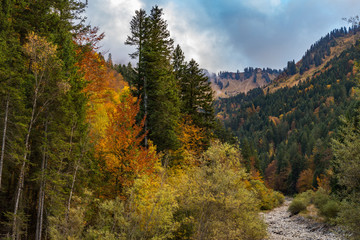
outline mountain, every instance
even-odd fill
[[[226,98],[234,96],[240,93],[246,93],[255,88],[262,88],[273,92],[284,87],[291,87],[296,85],[300,82],[312,77],[314,74],[318,74],[330,60],[339,55],[345,50],[353,46],[360,37],[360,32],[359,27],[355,27],[347,29],[343,27],[332,31],[312,45],[306,52],[299,62],[289,61],[287,65],[283,70],[279,70],[267,68],[245,68],[243,72],[232,72],[224,71],[217,74],[212,73],[212,74],[205,70],[206,75],[208,76],[213,90],[215,94],[215,98]]]
[[[348,29],[344,28],[336,29],[324,36],[314,44],[306,52],[299,62],[289,61],[286,68],[284,70],[272,83],[268,85],[266,91],[273,92],[285,87],[292,87],[309,78],[312,78],[326,70],[325,67],[334,57],[338,57],[341,53],[355,45],[360,38],[360,28],[357,26]]]
[[[255,168],[262,172],[268,186],[289,194],[316,187],[321,183],[328,182],[331,176],[330,165],[333,156],[330,139],[334,137],[342,123],[338,116],[344,115],[349,116],[360,104],[354,96],[359,84],[360,43],[358,29],[351,29],[347,31],[343,30],[332,32],[340,35],[336,37],[330,33],[311,47],[299,62],[290,61],[282,73],[269,85],[263,89],[259,88],[227,98],[218,99],[215,105],[218,118],[223,121],[225,128],[230,129],[239,138],[244,158]]]
[[[240,93],[246,93],[252,89],[266,86],[274,80],[281,72],[281,70],[272,69],[268,68],[267,69],[255,68],[249,67],[244,69],[244,72],[229,72],[225,71],[217,74],[209,74],[209,78],[211,82],[212,88],[214,90],[216,98],[225,98],[229,97],[234,96]]]

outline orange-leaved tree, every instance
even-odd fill
[[[79,59],[78,63],[79,71],[84,77],[86,84],[84,91],[87,95],[89,100],[88,103],[87,120],[90,126],[90,130],[89,134],[94,147],[95,153],[102,176],[103,185],[100,190],[102,195],[107,197],[124,196],[127,188],[132,185],[135,178],[144,174],[150,174],[154,171],[154,167],[158,160],[155,147],[151,144],[146,148],[142,147],[142,142],[144,138],[143,126],[143,122],[136,124],[136,117],[139,111],[139,101],[132,96],[127,84],[123,79],[121,75],[109,68],[101,55],[96,52],[97,48],[97,44],[103,36],[97,34],[96,28],[83,33],[78,36],[77,43],[79,47],[77,51]]]
[[[112,108],[107,108],[108,120],[105,133],[102,138],[100,138],[96,145],[96,152],[98,157],[102,159],[103,163],[101,169],[110,175],[110,182],[116,195],[123,195],[125,190],[133,184],[134,179],[144,174],[152,174],[158,161],[155,147],[150,143],[147,149],[141,145],[146,133],[143,133],[144,120],[139,124],[136,123],[136,116],[139,110],[139,101],[131,95],[129,88],[125,87],[121,92],[119,102]]]

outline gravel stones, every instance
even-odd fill
[[[288,207],[291,202],[291,198],[286,198],[283,205],[268,212],[262,213],[264,219],[268,226],[268,233],[269,235],[267,239],[272,240],[341,240],[346,238],[343,237],[332,228],[327,225],[322,223],[318,223],[306,218],[297,215],[291,216],[290,212],[287,211]]]

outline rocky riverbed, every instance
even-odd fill
[[[339,230],[331,227],[325,224],[316,222],[298,215],[292,216],[287,210],[290,203],[292,199],[286,198],[283,205],[271,211],[263,213],[264,219],[268,226],[268,231],[269,235],[267,239],[272,240],[340,240],[345,239],[339,232]]]

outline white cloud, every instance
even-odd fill
[[[175,44],[179,44],[184,52],[187,61],[192,58],[199,63],[201,68],[204,68],[215,72],[226,69],[230,65],[225,66],[226,63],[222,57],[223,56],[229,54],[231,50],[223,47],[227,45],[228,40],[226,34],[210,26],[206,28],[200,27],[211,23],[211,21],[206,13],[202,11],[201,6],[197,6],[197,11],[179,11],[180,7],[174,3],[168,3],[164,8],[164,17],[167,21],[171,36],[175,40]],[[200,20],[202,24],[198,24]]]
[[[164,17],[168,22],[170,33],[176,44],[180,44],[188,60],[194,58],[202,67],[212,71],[226,70],[231,71],[241,70],[247,66],[281,68],[285,66],[287,60],[293,59],[298,60],[312,44],[334,28],[345,24],[340,18],[353,16],[357,14],[360,7],[360,1],[356,0],[243,0],[219,0],[215,1],[197,0],[90,0],[87,14],[88,18],[93,26],[98,26],[107,35],[102,43],[104,51],[112,52],[114,62],[125,63],[131,60],[128,54],[134,51],[133,47],[125,46],[124,42],[130,33],[130,22],[136,10],[144,7],[149,14],[150,7],[157,4],[164,9]]]
[[[102,43],[103,48],[101,50],[106,52],[108,51],[112,53],[113,60],[125,63],[129,61],[128,53],[134,52],[134,49],[128,46],[125,46],[124,43],[127,37],[130,33],[130,22],[135,13],[135,10],[140,10],[138,9],[143,8],[144,4],[139,0],[94,0],[89,2],[89,7],[87,13],[88,18],[91,24],[95,26],[99,26],[101,31],[105,33],[105,37]]]
[[[274,14],[279,13],[282,8],[282,1],[280,0],[248,0],[244,2],[244,5],[257,11],[260,13],[267,15],[271,15]]]

